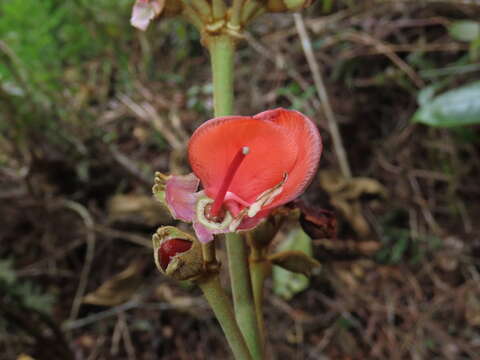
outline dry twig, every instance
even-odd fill
[[[327,119],[334,147],[340,166],[344,178],[350,179],[352,176],[346,153],[341,136],[328,96],[321,74],[320,68],[315,58],[309,36],[306,30],[302,15],[296,12],[293,16],[294,16],[295,23],[308,64],[312,73],[317,93],[322,105],[322,108]]]

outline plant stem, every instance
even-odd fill
[[[212,0],[212,9],[213,19],[214,21],[219,20],[224,18],[226,13],[226,6],[224,0]]]
[[[203,27],[203,23],[200,17],[191,6],[184,6],[183,13],[183,14],[187,20],[191,22],[200,32],[202,28]]]
[[[226,241],[230,275],[234,304],[235,314],[237,321],[252,355],[253,359],[262,359],[263,355],[262,337],[259,330],[258,325],[257,316],[253,299],[248,260],[248,252],[246,243],[242,236],[237,233],[230,233],[226,235]]]
[[[236,360],[251,360],[252,358],[241,332],[236,322],[231,302],[221,285],[217,274],[212,274],[206,279],[198,283],[213,311],[222,328],[231,349]]]
[[[211,16],[211,10],[210,5],[207,0],[190,0],[193,6],[198,12],[202,17],[205,20],[209,21]]]
[[[232,114],[233,104],[233,88],[234,68],[233,70],[235,46],[234,40],[225,35],[220,35],[216,36],[212,36],[207,39],[208,47],[210,53],[214,90],[213,89],[214,105],[214,116],[218,117]],[[214,241],[202,245],[202,250],[204,261],[207,267],[212,264],[216,265],[215,246]]]
[[[262,359],[262,344],[257,322],[253,300],[250,278],[248,269],[247,250],[246,244],[239,234],[232,233],[227,235],[227,249],[234,302],[235,314],[237,321],[252,355],[252,358],[256,360]],[[234,64],[235,40],[227,35],[221,34],[220,35],[212,36],[207,39],[207,43],[211,58],[213,78],[214,109],[215,117],[230,115],[233,113],[233,107],[234,89],[233,85],[234,79]]]
[[[242,8],[245,0],[233,0],[233,3],[231,8],[231,12],[230,25],[234,28],[240,28]]]
[[[227,35],[220,35],[216,36],[212,36],[208,38],[208,46],[211,58],[213,81],[214,113],[215,117],[231,115],[233,111],[233,103],[234,91],[233,87],[234,73],[234,62],[235,44],[234,40]]]
[[[252,247],[252,253],[250,257],[250,271],[253,295],[254,298],[257,321],[263,345],[265,346],[266,342],[266,338],[263,311],[264,287],[264,283],[271,270],[271,265],[265,257],[259,250]]]
[[[250,21],[253,17],[257,15],[257,12],[261,11],[265,11],[265,7],[259,1],[255,0],[247,0],[243,6],[242,9],[241,17],[240,21],[243,25],[244,24]]]

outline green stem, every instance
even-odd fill
[[[213,76],[214,112],[215,117],[230,115],[232,115],[233,109],[233,105],[234,91],[233,87],[234,73],[234,62],[235,44],[234,40],[227,35],[219,35],[217,36],[212,36],[208,38],[208,47],[210,52]]]
[[[211,15],[211,10],[210,5],[207,0],[188,0],[192,5],[198,12],[202,17],[204,20],[209,21],[212,14]]]
[[[202,281],[198,284],[205,296],[222,328],[231,349],[236,360],[251,360],[252,358],[241,332],[235,320],[235,318],[230,300],[221,286],[218,275],[215,274]]]
[[[239,234],[227,234],[227,248],[231,281],[233,292],[235,313],[237,321],[252,355],[253,359],[257,360],[262,359],[262,344],[260,334],[258,328],[252,293],[248,265],[246,244]],[[211,58],[213,78],[214,109],[215,117],[232,115],[233,111],[234,87],[234,64],[235,40],[224,34],[209,36],[207,42]]]
[[[226,12],[226,6],[224,0],[212,0],[212,9],[213,19],[214,21],[222,19],[224,19]]]
[[[187,6],[185,6],[183,10],[183,14],[187,20],[191,22],[200,32],[202,28],[203,27],[203,23],[201,19],[197,13],[191,7]]]
[[[243,5],[245,0],[233,0],[233,3],[231,9],[231,13],[230,24],[234,29],[240,28],[241,22],[241,16]]]
[[[266,345],[266,340],[265,327],[263,313],[264,285],[265,280],[268,276],[270,272],[270,264],[265,260],[253,260],[253,258],[250,262],[250,270],[252,286],[253,294],[255,305],[256,316],[261,338],[262,344]]]
[[[271,265],[265,255],[266,249],[260,249],[252,246],[249,260],[250,264],[250,275],[252,279],[252,284],[253,298],[255,301],[255,313],[256,311],[258,325],[262,339],[262,344],[266,345],[265,324],[263,317],[263,285],[271,270]],[[248,237],[251,234],[247,234]]]
[[[242,236],[236,233],[230,233],[226,235],[226,241],[230,275],[234,304],[235,314],[237,321],[252,355],[253,359],[263,359],[263,354],[262,337],[258,327],[257,316],[253,299],[252,289],[248,261],[248,251],[246,243]]]
[[[251,20],[261,9],[265,10],[265,8],[263,4],[256,0],[247,0],[242,9],[241,18],[240,20],[242,24],[245,24]]]

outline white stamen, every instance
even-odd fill
[[[243,148],[242,146],[242,152],[245,156],[246,155],[250,152],[250,148],[248,146],[244,146]]]

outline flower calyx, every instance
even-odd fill
[[[158,270],[167,276],[179,281],[186,280],[195,280],[201,277],[205,272],[203,264],[201,245],[195,237],[176,228],[171,226],[166,226],[158,229],[152,238],[155,262]]]

